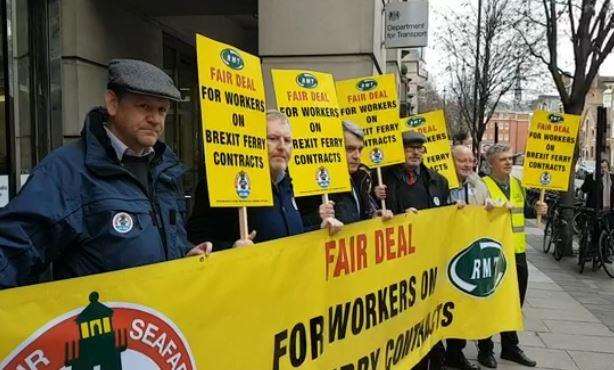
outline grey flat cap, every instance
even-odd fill
[[[117,89],[139,94],[169,99],[175,101],[181,100],[181,95],[178,89],[174,85],[173,81],[167,74],[157,67],[144,61],[129,59],[114,59],[109,63],[108,70],[108,79],[107,88],[113,90]]]
[[[422,144],[426,143],[427,139],[425,135],[419,132],[414,130],[409,130],[411,131],[406,131],[402,133],[402,137],[403,145]]]

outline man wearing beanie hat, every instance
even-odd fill
[[[211,252],[211,243],[203,243],[195,247],[188,242],[184,225],[186,210],[181,181],[184,169],[171,149],[159,139],[163,132],[166,115],[172,101],[179,101],[181,97],[171,78],[158,68],[142,61],[124,59],[110,61],[105,107],[95,107],[87,114],[80,139],[53,151],[35,168],[19,194],[0,213],[0,288],[36,283],[39,275],[53,262],[53,279],[68,278],[127,268]]]

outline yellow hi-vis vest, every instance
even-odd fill
[[[515,253],[525,253],[526,249],[525,220],[524,215],[525,196],[519,180],[510,176],[510,200],[506,196],[493,179],[489,175],[482,178],[488,189],[491,199],[497,202],[510,202],[512,208],[510,211]]]

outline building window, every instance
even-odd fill
[[[195,188],[198,181],[204,177],[204,158],[200,124],[199,98],[197,84],[197,76],[195,48],[165,33],[163,40],[163,69],[171,76],[182,95],[182,102],[174,103],[167,117],[165,132],[165,141],[173,150],[187,168],[184,178],[184,189],[187,194],[191,194]]]

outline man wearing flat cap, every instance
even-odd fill
[[[194,246],[187,241],[184,224],[186,209],[181,182],[184,169],[171,149],[159,140],[171,102],[180,100],[181,96],[170,77],[153,65],[141,61],[124,59],[111,61],[104,107],[93,108],[86,116],[80,139],[53,151],[35,168],[20,192],[0,213],[0,288],[37,283],[38,275],[52,263],[54,279],[70,278],[143,265],[210,252],[210,242]]]
[[[376,192],[379,199],[385,197],[387,206],[394,214],[403,213],[411,209],[425,209],[445,205],[447,201],[449,193],[447,180],[436,172],[427,168],[422,162],[422,158],[426,151],[425,145],[426,139],[425,135],[416,131],[407,131],[402,134],[403,145],[405,154],[405,163],[385,168],[383,172],[383,177],[386,190],[385,193]]]
[[[422,158],[426,151],[425,144],[427,140],[424,134],[412,130],[402,134],[405,157],[405,163],[385,168],[382,172],[384,187],[378,187],[375,192],[378,198],[385,198],[387,207],[395,214],[431,208],[446,205],[449,195],[448,182],[443,176],[434,171],[427,168],[422,162]],[[413,369],[443,369],[445,349],[442,342],[438,342],[420,362]]]

